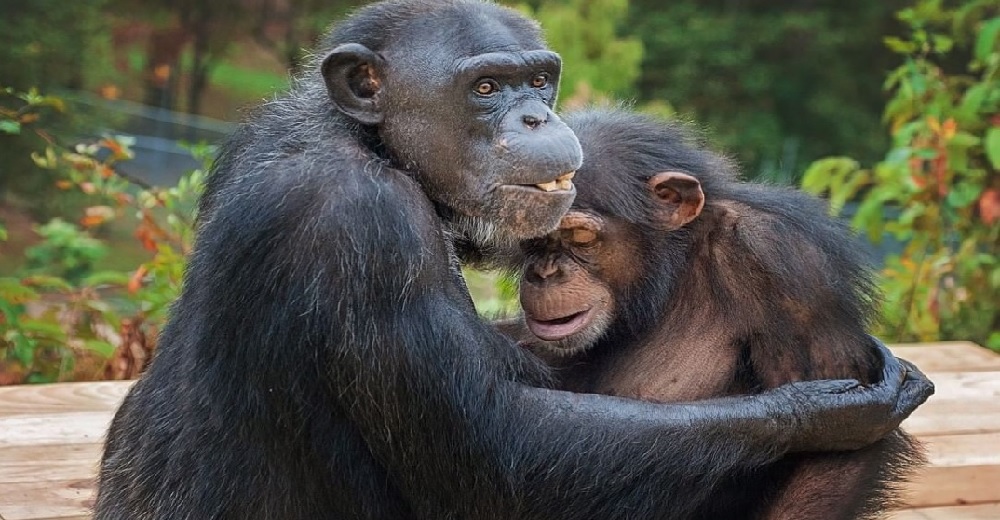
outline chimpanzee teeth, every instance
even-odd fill
[[[571,171],[558,176],[555,180],[544,183],[534,185],[543,191],[548,192],[559,190],[571,190],[573,187],[572,180],[575,175],[576,171]]]

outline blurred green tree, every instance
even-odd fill
[[[868,1],[864,0],[682,0],[667,2],[656,0],[633,0],[629,25],[642,40],[646,50],[638,85],[640,100],[667,100],[686,116],[708,126],[718,145],[737,154],[750,175],[786,183],[794,181],[804,166],[817,157],[848,149],[861,159],[874,160],[887,144],[878,117],[884,99],[880,89],[883,73],[893,65],[891,53],[879,45],[882,34],[894,32],[893,12],[908,2],[901,0]]]
[[[522,10],[540,22],[550,47],[560,54],[563,60],[563,69],[560,84],[560,97],[565,101],[577,97],[577,104],[584,103],[602,95],[622,98],[635,95],[634,86],[639,76],[643,53],[643,43],[637,38],[622,35],[628,17],[629,0],[549,0],[519,5]]]
[[[1000,350],[1000,4],[993,0],[969,0],[960,3],[937,0],[918,0],[897,15],[908,27],[903,36],[885,38],[886,45],[903,57],[902,64],[890,72],[885,85],[892,95],[883,114],[894,143],[883,159],[870,168],[862,168],[856,160],[842,157],[817,161],[805,174],[802,187],[814,193],[829,193],[832,211],[837,213],[847,200],[858,199],[860,204],[852,223],[876,242],[889,233],[906,244],[902,252],[887,259],[881,284],[885,294],[881,334],[894,341],[930,341],[946,339],[970,339]],[[958,60],[964,64],[960,69],[946,66]],[[887,218],[888,212],[898,213],[898,218]]]
[[[103,69],[107,59],[102,33],[108,28],[101,13],[106,1],[67,2],[56,0],[19,1],[13,0],[0,0],[0,83],[0,107],[10,111],[8,120],[14,121],[25,116],[29,123],[40,115],[35,111],[18,112],[28,104],[11,93],[11,89],[21,92],[37,87],[47,90],[62,88],[83,88],[89,85],[95,71]],[[0,130],[0,197],[13,189],[18,195],[32,199],[39,212],[45,212],[59,202],[40,199],[35,201],[36,194],[47,193],[54,179],[52,174],[38,170],[31,161],[30,152],[45,146],[45,136],[29,131],[22,132],[20,127],[8,126]],[[48,134],[71,131],[68,119],[52,116],[48,122]],[[51,112],[56,107],[48,106],[45,110]]]

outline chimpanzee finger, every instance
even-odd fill
[[[876,338],[872,337],[874,343],[876,348],[883,359],[882,379],[877,386],[886,388],[894,393],[898,392],[906,377],[908,369],[904,364],[900,362],[884,344]]]
[[[928,398],[935,393],[935,385],[916,366],[905,360],[900,360],[903,365],[907,368],[907,376],[902,389],[901,394],[894,410],[894,414],[900,415],[904,418],[909,416],[915,409],[927,401]]]
[[[840,394],[863,390],[864,386],[858,380],[850,379],[839,379],[837,380],[811,381],[808,383],[815,383],[823,393]]]

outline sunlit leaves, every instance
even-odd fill
[[[906,244],[901,254],[888,258],[883,274],[885,301],[882,334],[894,340],[974,339],[1000,349],[995,329],[1000,299],[1000,153],[1000,27],[1000,5],[987,1],[972,1],[957,9],[946,7],[940,0],[918,0],[913,7],[901,11],[898,17],[912,29],[907,37],[889,37],[884,41],[892,50],[905,56],[903,63],[888,75],[885,85],[892,95],[885,108],[884,119],[892,134],[893,146],[882,161],[868,170],[843,157],[817,161],[807,172],[803,186],[807,191],[829,195],[832,209],[838,209],[847,199],[859,202],[851,223],[875,242],[887,233]],[[958,45],[973,55],[966,74],[943,69],[937,60]]]
[[[42,240],[26,250],[24,267],[18,277],[0,278],[0,384],[50,381],[73,377],[118,377],[138,371],[100,366],[103,360],[145,356],[153,347],[156,330],[180,288],[185,261],[194,234],[192,222],[196,200],[202,189],[204,174],[200,170],[185,177],[178,186],[165,188],[147,186],[116,172],[116,163],[132,158],[131,139],[107,135],[95,141],[66,146],[47,138],[45,148],[31,154],[36,165],[57,172],[56,188],[66,191],[78,191],[89,200],[78,219],[71,222],[55,219],[35,229]],[[97,263],[108,251],[99,233],[137,213],[139,217],[134,235],[151,254],[151,260],[125,272],[98,270]],[[17,95],[25,104],[18,109],[0,108],[0,121],[16,121],[23,126],[36,123],[37,108],[65,109],[59,99],[32,92]],[[211,148],[198,146],[191,149],[204,159]],[[6,239],[6,231],[0,226],[0,239]]]

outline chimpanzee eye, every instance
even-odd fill
[[[542,88],[546,86],[548,82],[548,74],[544,73],[538,73],[532,80],[532,86],[536,88]]]
[[[597,236],[595,232],[589,229],[582,228],[578,228],[573,230],[572,236],[572,240],[576,243],[581,245],[588,244],[596,240]]]
[[[574,246],[587,246],[593,244],[597,238],[597,234],[594,230],[580,227],[562,230],[561,237],[564,241]]]
[[[475,90],[476,94],[483,96],[489,96],[499,91],[499,86],[494,80],[489,79],[485,80],[482,80],[476,85]]]

